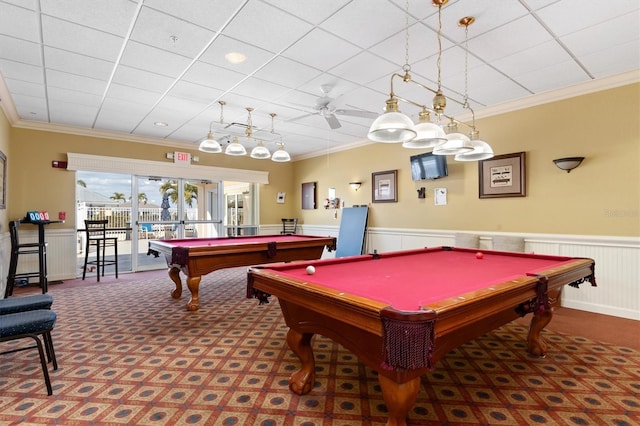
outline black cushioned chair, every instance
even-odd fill
[[[46,261],[47,246],[47,242],[40,244],[39,242],[27,243],[20,243],[18,229],[20,225],[20,220],[9,221],[9,226],[11,245],[9,268],[5,293],[5,297],[10,297],[13,293],[16,279],[23,279],[38,278],[41,289],[43,294],[48,291],[47,270],[47,259]],[[38,271],[21,272],[17,272],[19,257],[21,255],[38,255]]]
[[[283,227],[281,234],[285,234],[286,235],[291,234],[295,234],[297,230],[297,218],[281,218]]]
[[[95,266],[97,270],[97,281],[100,281],[100,275],[104,276],[105,266],[111,265],[115,265],[115,277],[118,278],[118,261],[117,263],[118,253],[117,249],[118,237],[107,237],[107,228],[108,220],[85,220],[86,243],[85,252],[85,256],[82,279],[84,280],[87,272],[87,267],[91,265]],[[112,258],[106,259],[106,248],[113,248],[114,254]],[[95,260],[89,260],[89,255],[92,247],[95,247],[96,256]]]
[[[38,309],[0,315],[0,343],[15,340],[30,338],[35,341],[35,346],[23,346],[5,351],[0,353],[0,355],[7,354],[37,348],[39,352],[40,359],[48,395],[52,395],[52,387],[48,370],[47,362],[52,362],[54,371],[58,369],[58,367],[52,340],[51,333],[57,318],[55,312],[49,309]]]

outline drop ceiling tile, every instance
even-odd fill
[[[359,52],[356,46],[341,39],[321,29],[316,28],[284,52],[283,56],[308,65],[321,70],[325,71],[345,61]]]
[[[591,74],[596,78],[600,78],[625,72],[635,70],[639,82],[640,80],[640,72],[637,71],[640,69],[640,50],[637,42],[630,42],[630,43],[608,48],[601,51],[578,57],[579,61],[585,65]]]
[[[152,114],[157,110],[173,111],[176,117],[184,120],[185,121],[193,116],[198,114],[207,108],[208,102],[199,102],[195,100],[169,96],[165,96],[157,105]]]
[[[229,24],[224,31],[225,35],[270,51],[278,52],[286,48],[312,29],[311,25],[278,9],[265,3],[257,2],[249,2]]]
[[[374,112],[381,114],[384,112],[385,106],[385,102],[388,97],[389,86],[387,81],[385,88],[388,92],[384,94],[374,90],[369,87],[360,87],[346,94],[342,100],[345,108],[352,109],[357,109]]]
[[[233,87],[245,78],[243,74],[227,69],[208,64],[198,61],[186,72],[183,78],[186,81],[222,90],[226,90]]]
[[[78,24],[85,27],[90,27],[105,32],[123,37],[126,35],[137,6],[136,2],[128,0],[93,0],[89,2],[85,0],[48,0],[39,2],[43,15],[47,15]]]
[[[216,33],[183,20],[149,8],[143,7],[131,35],[131,40],[189,58],[195,58],[208,44]]]
[[[633,42],[638,45],[640,41],[640,15],[636,14],[630,14],[615,18],[610,20],[564,36],[559,39],[577,56],[581,56],[597,52],[600,52],[617,45]]]
[[[552,4],[538,11],[538,15],[556,36],[561,36],[594,26],[617,17],[628,15],[635,18],[635,22],[634,26],[637,31],[640,8],[640,2],[636,1],[613,1],[604,3],[594,0],[564,0]],[[590,7],[585,7],[585,3],[587,3]],[[617,30],[624,30],[622,27]]]
[[[276,7],[315,25],[320,23],[332,15],[336,13],[347,4],[349,3],[349,0],[324,0],[320,2],[302,2],[298,0],[264,0],[268,3]]]
[[[31,10],[35,10],[36,8],[36,2],[39,0],[2,0],[3,2]]]
[[[87,77],[75,75],[54,70],[47,70],[47,83],[50,88],[63,88],[95,95],[100,97],[103,95],[106,88],[106,81],[102,80],[98,80]]]
[[[45,96],[45,89],[43,84],[39,84],[18,80],[7,78],[5,82],[9,90],[12,95],[23,95],[36,98]]]
[[[49,101],[50,118],[52,122],[73,126],[88,128],[92,126],[95,117],[98,110],[98,108],[76,103],[60,101],[51,99]]]
[[[122,56],[121,64],[131,67],[174,78],[180,75],[186,70],[192,61],[184,56],[132,41],[130,41],[127,45]]]
[[[140,104],[133,103],[126,100],[118,99],[113,97],[109,97],[104,100],[98,116],[96,120],[96,128],[105,128],[109,130],[120,131],[129,133],[135,128],[148,112],[148,106]]]
[[[492,62],[492,65],[497,69],[508,75],[519,76],[523,75],[535,70],[549,67],[559,63],[565,63],[573,59],[567,52],[556,40],[551,40],[515,53]]]
[[[421,23],[417,23],[409,28],[409,36],[408,41],[409,51],[408,56],[409,66],[428,57],[437,54],[438,50],[437,33]],[[403,30],[369,49],[369,51],[398,65],[399,70],[407,61],[406,54],[407,39],[405,31]],[[449,47],[453,44],[447,40],[442,40],[443,50]]]
[[[343,39],[348,40],[358,46],[365,49],[375,45],[398,32],[402,31],[406,26],[406,18],[404,10],[386,0],[354,0],[347,5],[337,13],[322,23],[321,27]]]
[[[156,93],[156,97],[165,91],[170,87],[174,80],[166,76],[126,66],[119,66],[116,71],[113,78],[113,82],[121,85]]]
[[[47,68],[76,75],[83,76],[105,81],[109,79],[114,65],[112,62],[62,50],[45,46],[44,51],[45,64]]]
[[[0,57],[4,59],[28,64],[38,66],[42,66],[41,55],[41,49],[39,44],[3,35],[0,35]]]
[[[276,57],[254,74],[255,77],[270,81],[289,88],[296,88],[312,79],[322,73],[316,69],[284,57]]]
[[[42,20],[43,30],[43,39],[45,45],[109,61],[115,61],[119,54],[120,49],[123,42],[123,38],[76,24],[68,22],[55,18],[43,16]]]
[[[63,102],[71,104],[84,105],[88,107],[96,109],[99,108],[101,101],[101,96],[73,90],[66,88],[54,87],[50,86],[47,92],[50,102]]]
[[[484,65],[470,70],[469,92],[469,97],[476,100],[482,105],[491,105],[501,103],[511,99],[519,99],[532,94],[532,93],[506,77],[487,65]]]
[[[246,75],[250,74],[272,59],[274,57],[274,53],[240,41],[221,35],[220,34],[199,59],[203,62],[232,70]],[[226,53],[240,53],[246,55],[246,60],[238,64],[232,64],[225,59]]]
[[[27,120],[31,120],[48,122],[49,120],[47,103],[44,98],[24,95],[16,95],[11,95],[15,106],[16,111],[20,118]]]
[[[2,13],[0,13],[0,34],[2,34],[20,39],[38,43],[40,40],[39,36],[38,17],[35,11],[8,4],[2,4]]]
[[[589,76],[585,72],[574,60],[570,60],[560,61],[517,74],[512,74],[519,83],[534,93],[540,93],[557,89],[573,85],[589,80]]]
[[[527,10],[519,1],[495,2],[486,2],[470,0],[450,2],[442,8],[442,32],[448,40],[458,43],[463,43],[465,39],[465,28],[459,25],[460,19],[465,17],[470,16],[475,18],[475,22],[468,27],[468,35],[470,40],[476,37],[502,27],[511,25],[514,22],[527,15]],[[438,27],[437,13],[432,15],[424,21],[436,31]],[[527,28],[520,28],[518,34],[527,34],[527,36],[518,38],[528,38]]]
[[[168,14],[178,16],[182,19],[213,31],[218,31],[229,17],[233,16],[237,10],[244,2],[241,0],[190,0],[187,2],[177,2],[174,0],[146,0],[143,4],[147,7],[162,11]]]
[[[44,84],[44,76],[41,68],[23,63],[0,59],[0,67],[1,73],[4,78],[8,78],[40,84]]]
[[[337,76],[350,81],[366,84],[371,81],[378,79],[385,75],[390,75],[394,72],[400,71],[396,65],[386,60],[380,58],[370,53],[365,51],[351,58],[345,62],[331,69],[330,72]]]
[[[156,92],[140,89],[137,88],[113,83],[110,87],[107,93],[106,99],[113,98],[129,102],[133,104],[148,107],[152,107],[160,98],[160,94]]]
[[[468,44],[470,49],[480,58],[488,63],[551,40],[552,36],[532,17],[526,16],[474,38],[469,40]],[[521,37],[517,34],[527,34],[527,37]]]
[[[185,99],[189,99],[204,104],[209,104],[215,101],[222,96],[223,92],[221,90],[181,80],[174,85],[168,93],[168,96],[172,96]]]

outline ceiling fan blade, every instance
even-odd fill
[[[374,112],[361,110],[353,110],[337,109],[335,112],[336,114],[350,116],[365,118],[369,118],[373,119],[377,118],[379,114],[378,114]]]
[[[341,127],[341,125],[339,121],[335,115],[331,114],[332,115],[326,115],[325,118],[331,129],[337,129]]]

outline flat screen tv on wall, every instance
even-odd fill
[[[416,155],[410,157],[411,172],[413,181],[417,181],[438,179],[448,175],[447,163],[446,156],[439,155],[435,155],[431,153],[425,153]]]

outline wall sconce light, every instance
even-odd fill
[[[565,157],[567,158],[554,159],[553,161],[558,168],[567,172],[568,174],[572,170],[578,167],[584,159],[584,157]]]
[[[362,183],[360,182],[350,182],[349,185],[352,190],[356,191],[360,188]]]

